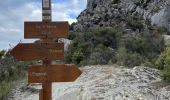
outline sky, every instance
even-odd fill
[[[16,45],[21,42],[24,43],[32,42],[35,40],[28,39],[24,39],[24,21],[41,21],[42,19],[42,7],[41,0],[1,0],[0,3],[0,50],[4,49],[5,50],[11,49],[12,48]],[[86,8],[87,0],[52,0],[52,21],[69,21],[70,25],[72,22],[76,22],[76,18],[80,13],[82,11]]]

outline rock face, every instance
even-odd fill
[[[156,24],[159,26],[164,26],[168,28],[169,30],[170,23],[169,25],[170,17],[170,5],[169,7],[170,1],[168,0],[87,0],[88,2],[87,7],[77,18],[77,23],[74,27],[74,30],[77,31],[81,31],[86,30],[90,28],[99,27],[103,27],[113,26],[117,24],[118,23],[125,23],[128,17],[133,15],[137,15],[143,18],[152,22],[152,24]]]
[[[170,100],[170,86],[162,87],[159,85],[154,85],[157,83],[162,80],[160,78],[160,73],[158,70],[144,67],[136,67],[132,69],[130,69],[122,67],[118,67],[107,65],[108,66],[103,66],[97,65],[99,66],[90,66],[82,67],[81,69],[83,73],[82,74],[74,83],[54,83],[53,86],[53,100]],[[38,100],[38,93],[34,94],[26,91],[24,93],[17,96],[15,94],[14,96],[11,100]],[[32,96],[31,99],[30,99],[30,95]]]

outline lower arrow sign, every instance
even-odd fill
[[[82,72],[74,65],[64,64],[62,65],[49,65],[47,68],[45,65],[41,65],[29,66],[28,73],[28,83],[37,83],[52,82],[72,82],[76,80],[81,74]]]

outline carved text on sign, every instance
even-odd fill
[[[37,73],[33,72],[32,75],[33,76],[39,77],[40,76],[47,76],[47,73]]]
[[[58,27],[55,25],[36,25],[36,28],[39,29],[53,29]]]

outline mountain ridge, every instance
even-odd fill
[[[146,24],[148,20],[152,25],[162,26],[167,28],[168,29],[169,28],[170,6],[169,7],[170,1],[164,0],[87,0],[87,8],[82,12],[80,14],[77,18],[77,22],[75,26],[74,27],[74,31],[85,31],[91,28],[102,27],[111,27],[116,25],[119,24],[124,27],[128,28],[127,22],[129,17],[133,16],[138,17],[145,21]],[[145,24],[144,27],[145,27],[149,26]]]

